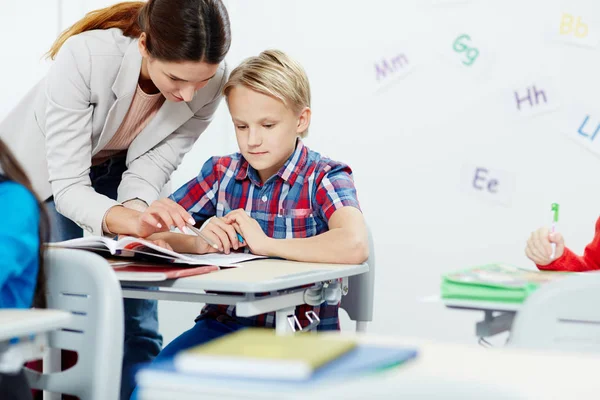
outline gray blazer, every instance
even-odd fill
[[[158,198],[162,189],[187,152],[209,124],[221,99],[221,90],[228,76],[226,62],[221,64],[216,74],[207,85],[198,91],[192,101],[178,103],[166,101],[144,130],[138,135],[128,148],[126,162],[128,168],[118,189],[117,201],[96,193],[89,178],[92,157],[108,143],[119,127],[129,109],[137,84],[141,68],[142,57],[138,49],[138,40],[123,36],[119,29],[89,31],[70,38],[64,44],[45,78],[33,88],[0,125],[0,136],[14,152],[28,174],[35,190],[41,198],[46,199],[53,195],[58,211],[95,235],[102,235],[102,220],[110,207],[134,198],[140,198],[149,204]]]

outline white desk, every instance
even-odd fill
[[[597,399],[600,395],[600,382],[597,378],[597,367],[600,363],[600,356],[581,355],[572,353],[540,352],[510,349],[486,349],[479,346],[450,344],[407,338],[378,337],[371,335],[359,336],[361,341],[374,344],[417,348],[419,353],[416,359],[394,369],[368,376],[363,376],[355,379],[333,382],[327,385],[305,386],[301,389],[281,389],[277,391],[253,390],[251,386],[217,384],[213,386],[205,380],[193,378],[187,381],[140,374],[140,400],[148,400],[173,398],[182,399],[222,399],[227,398],[264,399],[279,398],[304,400],[309,399],[401,399],[517,399],[576,399],[580,400]]]
[[[296,262],[276,259],[260,259],[242,263],[241,267],[224,269],[206,274],[161,282],[141,282],[121,281],[124,297],[131,298],[197,302],[214,304],[235,305],[237,316],[248,317],[276,311],[276,332],[283,334],[291,331],[287,317],[294,314],[295,307],[306,303],[304,295],[307,289],[300,286],[343,279],[342,290],[348,285],[345,278],[367,272],[369,268],[367,264],[353,265]],[[256,293],[272,293],[263,297],[257,297]],[[158,287],[158,290],[148,290],[152,287]],[[218,294],[206,293],[208,292],[221,292]]]
[[[48,333],[69,323],[72,317],[71,313],[58,310],[32,309],[2,309],[0,312],[0,368],[10,370],[13,364],[19,367],[23,365],[23,362],[41,358],[46,347]]]

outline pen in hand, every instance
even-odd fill
[[[225,217],[230,211],[231,213],[231,208],[230,208],[228,203],[226,199],[223,199],[220,203],[222,204],[223,208],[223,217]],[[242,243],[244,243],[244,239],[242,235],[239,233],[237,233],[237,237],[239,242]]]
[[[200,237],[205,241],[212,247],[217,250],[219,250],[219,247],[202,233],[201,231],[189,223],[185,225],[193,232]]]
[[[556,203],[552,203],[551,209],[553,212],[553,219],[551,229],[551,233],[555,233],[556,229],[556,226],[558,222],[559,210],[559,205]],[[553,261],[556,255],[556,243],[551,243],[552,248],[552,252],[550,258]]]

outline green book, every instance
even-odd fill
[[[441,286],[441,299],[458,299],[482,301],[519,303],[523,302],[529,294],[536,290],[539,286],[568,274],[563,272],[528,270],[501,263],[496,263],[471,268],[443,275]]]
[[[247,378],[297,380],[308,379],[316,369],[346,353],[356,347],[356,341],[350,338],[330,337],[313,334],[287,335],[280,336],[275,334],[274,330],[257,328],[246,328],[209,342],[184,351],[176,355],[174,361],[176,368],[180,371],[190,373]]]

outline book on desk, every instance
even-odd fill
[[[161,390],[167,387],[197,395],[198,390],[207,390],[211,387],[236,387],[243,391],[263,393],[268,392],[285,392],[289,390],[301,390],[304,385],[328,384],[335,380],[345,380],[379,372],[405,363],[417,357],[417,350],[413,348],[404,348],[359,344],[355,339],[321,334],[301,334],[286,336],[276,336],[272,330],[256,328],[247,328],[199,346],[180,352],[172,359],[154,363],[139,370],[136,379],[141,391]],[[184,394],[177,392],[178,398],[187,398]]]
[[[91,251],[107,258],[121,280],[138,281],[158,281],[213,272],[223,267],[241,267],[244,262],[265,257],[249,253],[235,252],[228,254],[219,253],[203,254],[182,254],[159,246],[147,240],[126,236],[118,240],[114,240],[99,236],[86,236],[86,237],[69,240],[61,242],[47,243],[47,247],[77,249]]]
[[[442,275],[441,292],[442,299],[455,299],[520,303],[524,301],[528,295],[544,284],[571,274],[567,272],[543,271],[525,269],[501,263],[495,263],[470,268]]]

